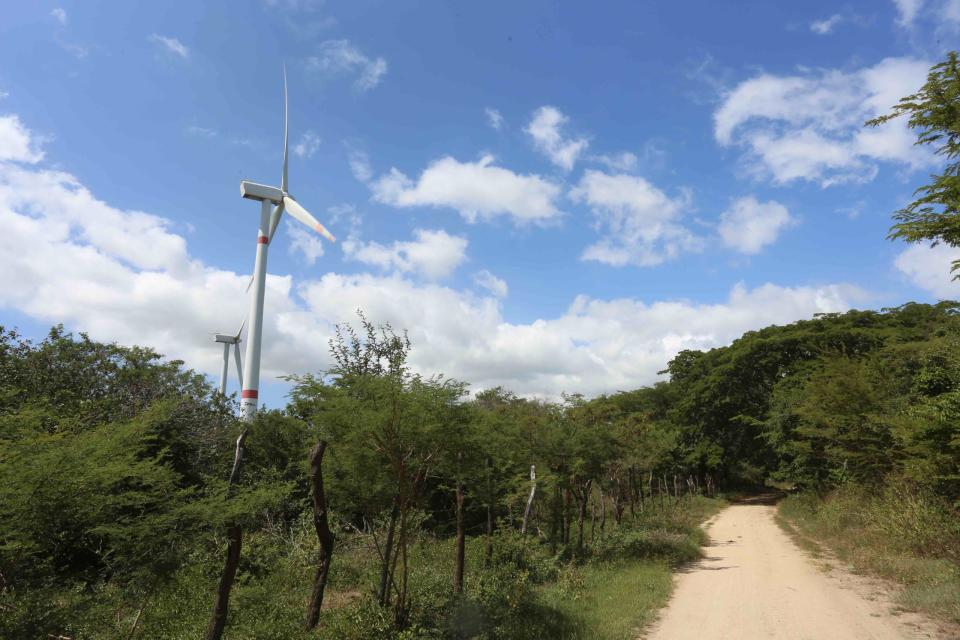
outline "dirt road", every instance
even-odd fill
[[[774,520],[775,507],[769,504],[735,504],[714,517],[706,527],[712,542],[705,550],[706,559],[684,570],[678,577],[673,598],[647,636],[651,640],[883,640],[948,637],[935,626],[914,614],[892,613],[892,604],[878,583],[837,568],[826,571],[796,545]]]

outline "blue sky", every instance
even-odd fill
[[[526,394],[599,393],[648,384],[679,349],[721,346],[746,330],[853,307],[877,308],[955,296],[947,271],[954,252],[885,241],[891,215],[939,164],[897,123],[876,131],[859,126],[923,83],[926,70],[956,41],[960,4],[957,0],[838,3],[469,3],[277,2],[241,3],[19,3],[7,8],[0,32],[0,216],[12,239],[0,254],[7,281],[0,287],[0,323],[38,337],[56,321],[104,340],[147,344],[215,375],[220,355],[207,332],[238,327],[247,307],[244,290],[252,265],[258,206],[239,197],[238,181],[279,182],[282,147],[282,63],[290,83],[291,192],[339,237],[328,245],[287,217],[270,254],[264,363],[268,403],[281,404],[284,390],[276,376],[325,368],[330,329],[362,307],[372,319],[410,330],[417,369],[458,376],[481,388],[500,383]]]

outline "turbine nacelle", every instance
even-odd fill
[[[215,334],[215,342],[219,343],[230,344],[236,344],[240,342],[239,335],[235,335]]]
[[[284,191],[279,188],[243,180],[240,184],[240,190],[242,198],[261,201],[265,200],[277,205],[281,204],[285,195]]]

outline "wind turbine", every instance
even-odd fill
[[[243,329],[243,324],[236,335],[214,334],[215,342],[223,344],[223,357],[220,384],[220,391],[221,395],[226,395],[226,384],[228,373],[230,354],[230,346],[233,345],[233,349],[238,378],[241,390],[243,386],[243,376],[241,364],[240,351],[239,343],[241,342],[240,335]]]
[[[318,232],[329,240],[335,243],[335,237],[288,193],[288,105],[286,73],[284,69],[284,147],[281,183],[279,188],[243,180],[239,186],[242,198],[261,201],[261,211],[257,239],[257,245],[252,287],[252,293],[248,321],[249,328],[246,346],[245,361],[242,377],[241,406],[241,416],[244,421],[252,421],[257,410],[259,382],[263,313],[268,249],[280,220],[285,211],[299,221]]]

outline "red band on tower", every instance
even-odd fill
[[[269,240],[266,236],[260,235],[259,237],[258,235],[257,243],[260,244],[268,244]]]
[[[244,399],[258,399],[258,390],[246,389],[242,391],[241,396]]]

